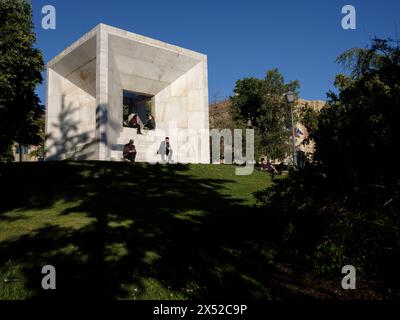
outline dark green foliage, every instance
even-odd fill
[[[346,52],[339,57],[338,61],[351,68],[350,76],[339,75],[335,78],[339,94],[329,92],[328,106],[318,114],[306,108],[303,113],[303,120],[316,144],[315,159],[299,172],[290,172],[288,177],[277,181],[273,187],[258,193],[258,198],[265,203],[275,231],[275,237],[285,252],[293,259],[303,261],[318,274],[339,274],[342,266],[349,264],[354,265],[361,275],[382,282],[385,289],[400,289],[400,279],[398,272],[400,268],[400,214],[400,178],[398,164],[395,156],[396,148],[400,140],[398,122],[400,109],[400,47],[388,40],[374,39],[371,47],[364,49],[353,49]]]
[[[153,111],[152,110],[152,104],[151,100],[147,101],[146,102],[146,116],[152,115]]]
[[[14,157],[12,147],[12,145],[9,146],[0,152],[0,162],[10,162],[14,161]]]
[[[36,41],[36,37],[33,31],[31,4],[23,0],[2,0],[0,3],[0,152],[3,156],[7,151],[9,147],[14,141],[24,145],[40,143],[39,129],[37,121],[42,112],[42,107],[39,99],[35,92],[36,85],[42,83],[42,77],[41,73],[44,66],[42,54],[34,45]]]
[[[249,116],[253,118],[252,122],[255,133],[255,152],[256,156],[266,155],[273,159],[284,159],[290,151],[291,121],[290,106],[286,101],[284,95],[287,91],[295,91],[299,89],[299,84],[296,80],[286,84],[283,77],[277,69],[267,71],[265,79],[249,78],[245,78],[237,81],[234,92],[235,96],[231,98],[233,117],[239,126],[245,127]]]
[[[318,127],[311,130],[311,136],[318,146],[315,158],[322,163],[327,173],[337,186],[344,186],[351,188],[374,184],[394,185],[398,183],[399,171],[395,155],[396,147],[400,140],[400,133],[398,123],[400,116],[400,50],[398,46],[392,46],[389,41],[375,39],[371,47],[367,49],[353,49],[346,52],[339,57],[338,61],[347,66],[351,66],[351,76],[337,75],[335,83],[339,90],[339,94],[329,93],[329,107],[322,110],[318,120]]]
[[[331,275],[337,277],[342,267],[347,264],[354,265],[362,276],[385,282],[386,288],[399,289],[400,280],[398,275],[400,251],[399,233],[400,218],[398,211],[400,204],[400,193],[380,188],[366,188],[354,191],[343,196],[341,190],[333,190],[330,180],[322,173],[318,173],[318,167],[309,164],[304,170],[297,172],[291,171],[289,176],[276,181],[272,187],[257,193],[258,199],[265,203],[268,219],[267,226],[269,231],[284,255],[291,261],[302,264],[317,274]],[[388,199],[392,202],[387,203]]]

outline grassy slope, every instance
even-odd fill
[[[78,163],[59,162],[55,163],[0,164],[0,181],[2,186],[6,186],[0,211],[0,299],[11,299],[48,296],[89,297],[99,296],[126,299],[174,299],[226,297],[257,298],[270,298],[266,277],[274,253],[264,241],[262,223],[263,213],[257,209],[252,193],[266,187],[270,182],[269,176],[256,171],[251,176],[236,176],[234,166],[196,165],[153,166],[142,164],[92,162]],[[47,264],[55,265],[57,272],[57,291],[41,291],[41,267]],[[4,283],[5,278],[16,278],[15,282]]]

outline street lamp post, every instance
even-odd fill
[[[291,110],[291,115],[292,133],[293,152],[293,162],[294,170],[297,170],[296,150],[295,139],[294,123],[293,106],[295,99],[295,93],[290,91],[285,94],[285,97],[290,106]]]

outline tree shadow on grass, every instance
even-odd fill
[[[274,253],[266,243],[262,212],[222,193],[228,180],[193,177],[186,165],[174,165],[168,166],[119,163],[91,162],[57,162],[59,163],[11,164],[1,167],[1,181],[8,186],[0,212],[0,224],[4,218],[4,214],[14,209],[24,210],[52,208],[57,202],[64,201],[74,204],[54,214],[55,221],[60,217],[83,212],[89,219],[89,223],[80,227],[49,224],[24,236],[0,243],[0,266],[10,259],[21,263],[26,279],[26,287],[30,290],[32,298],[51,297],[81,298],[85,297],[134,298],[269,298],[268,280]],[[48,264],[55,265],[57,272],[57,290],[41,290],[41,267]]]

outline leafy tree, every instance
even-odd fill
[[[242,126],[247,123],[249,116],[252,120],[252,125],[255,130],[255,156],[266,155],[274,159],[284,159],[291,151],[290,137],[292,133],[291,124],[291,111],[290,106],[285,99],[284,94],[289,91],[295,92],[299,89],[299,85],[298,81],[293,81],[289,83],[285,83],[283,77],[277,69],[267,71],[265,79],[249,78],[245,78],[237,81],[234,91],[235,95],[231,99],[233,117],[238,124]]]
[[[371,46],[365,49],[355,48],[345,52],[337,58],[340,63],[351,70],[350,75],[337,75],[335,83],[340,93],[329,92],[328,107],[322,110],[318,118],[317,124],[310,127],[310,137],[314,139],[317,147],[315,157],[332,180],[336,181],[336,185],[344,185],[350,188],[359,187],[370,184],[396,184],[399,178],[399,171],[395,155],[400,136],[398,125],[400,117],[400,48],[397,44],[388,40],[374,39]]]
[[[22,145],[36,144],[40,141],[39,128],[37,124],[38,118],[43,112],[40,100],[35,92],[36,85],[42,83],[42,73],[44,66],[42,54],[34,45],[36,41],[36,36],[33,31],[32,12],[31,4],[24,0],[2,0],[0,3],[0,154],[4,156],[9,150],[11,145],[16,142]]]
[[[10,162],[14,161],[13,148],[13,146],[11,145],[3,151],[4,152],[0,154],[0,162]]]
[[[257,197],[265,203],[270,220],[268,224],[282,250],[293,258],[306,264],[318,273],[336,273],[345,263],[357,266],[358,273],[370,276],[383,283],[389,291],[400,293],[400,277],[398,271],[400,267],[400,234],[399,230],[400,220],[399,212],[400,204],[400,177],[396,151],[400,136],[398,122],[400,114],[400,51],[399,44],[390,40],[374,39],[369,47],[351,49],[339,56],[338,61],[350,70],[348,75],[338,74],[335,82],[339,93],[328,92],[328,105],[318,114],[309,110],[305,110],[303,121],[316,145],[316,152],[312,160],[304,169],[297,171],[290,171],[287,177],[277,180],[272,187],[258,193]]]

